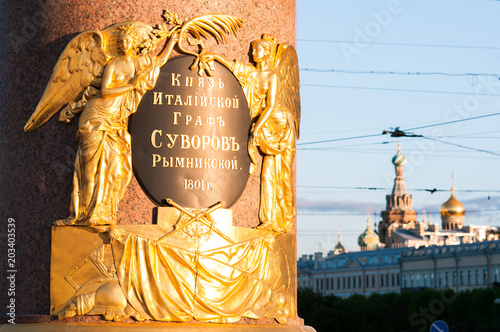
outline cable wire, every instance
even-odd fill
[[[422,47],[426,47],[449,48],[454,48],[477,49],[484,49],[499,50],[500,47],[488,46],[480,46],[458,45],[454,45],[432,44],[428,44],[406,43],[398,43],[382,42],[378,42],[370,41],[369,44],[377,45],[396,46],[401,46]],[[297,39],[298,42],[308,42],[331,43],[343,43],[352,44],[354,41],[336,40],[327,40],[305,39]]]
[[[403,75],[424,76],[437,75],[454,77],[469,76],[473,77],[476,76],[490,76],[499,78],[499,75],[490,73],[456,73],[434,72],[422,72],[400,71],[386,71],[364,70],[354,70],[332,69],[325,69],[305,68],[301,68],[300,71],[316,72],[325,73],[335,73],[358,74],[369,74],[392,75]]]
[[[491,96],[500,97],[500,94],[478,94],[474,92],[468,92],[446,91],[425,90],[409,89],[383,88],[373,87],[348,86],[336,85],[307,84],[301,84],[302,87],[311,87],[330,88],[353,89],[369,90],[384,91],[408,92],[422,93],[445,94],[466,95],[487,96]]]

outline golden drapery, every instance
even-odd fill
[[[282,293],[283,289],[277,279],[281,275],[272,270],[277,257],[270,257],[274,240],[272,235],[255,238],[208,251],[198,251],[197,246],[190,250],[125,232],[120,238],[113,243],[113,252],[118,279],[129,305],[128,312],[135,312],[134,316],[142,318],[163,321],[187,321],[193,318],[197,320],[224,323],[237,322],[241,317],[258,318],[264,317],[282,319],[288,315],[293,301]]]
[[[104,99],[96,89],[88,89],[82,100],[83,111],[79,119],[79,128],[77,133],[78,149],[75,164],[73,180],[73,188],[71,198],[70,215],[66,221],[67,224],[93,225],[116,224],[118,205],[132,176],[131,147],[130,149],[131,139],[127,129],[128,117],[137,110],[137,106],[145,92],[155,86],[159,71],[159,67],[156,63],[156,57],[142,56],[135,59],[135,70],[149,70],[148,74],[141,79],[137,88],[129,92],[116,97]],[[127,80],[121,84],[128,84]]]
[[[293,224],[296,211],[293,195],[293,164],[295,152],[296,140],[293,115],[290,110],[278,103],[267,120],[262,126],[254,141],[249,143],[249,153],[253,161],[257,159],[257,145],[264,154],[261,178],[261,192],[259,217],[262,224],[271,224],[273,231],[282,232],[289,232],[293,230]],[[265,108],[269,86],[256,79],[255,72],[259,69],[236,60],[233,72],[242,86],[249,105],[251,118],[257,118]]]

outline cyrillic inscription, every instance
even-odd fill
[[[163,67],[154,90],[147,93],[131,121],[130,130],[132,137],[132,153],[135,173],[143,189],[156,204],[162,205],[167,197],[186,207],[206,207],[223,200],[230,206],[239,197],[246,184],[250,162],[246,148],[250,124],[249,112],[246,100],[240,85],[230,71],[216,63],[216,69],[213,77],[200,76],[188,69],[194,58],[185,56],[172,59]]]

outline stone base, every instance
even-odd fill
[[[34,331],[41,332],[112,332],[152,332],[167,331],[206,332],[218,332],[222,331],[233,332],[256,332],[260,331],[271,332],[315,332],[314,328],[306,326],[253,325],[229,324],[183,323],[138,323],[132,324],[118,323],[85,324],[45,323],[40,324],[7,324],[0,327],[0,332],[8,332],[12,331],[19,332],[30,332]]]

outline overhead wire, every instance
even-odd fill
[[[489,73],[457,73],[435,72],[426,72],[414,71],[416,72],[408,71],[388,71],[366,70],[356,70],[334,69],[327,69],[305,68],[299,68],[300,71],[314,72],[325,73],[334,73],[357,74],[369,74],[390,75],[413,76],[427,76],[436,75],[454,77],[460,77],[465,76],[469,77],[486,76],[490,76],[494,77],[499,78],[499,74]]]
[[[489,96],[500,97],[500,94],[481,94],[473,92],[448,91],[425,90],[411,89],[386,88],[372,87],[350,86],[337,85],[315,84],[301,84],[301,87],[312,87],[329,88],[352,89],[369,90],[384,91],[407,92],[423,93],[440,94],[466,95]]]
[[[483,118],[500,115],[500,112],[496,112],[498,113],[494,113],[486,114],[478,116],[466,118],[450,121],[438,123],[427,125],[416,127],[405,129],[401,131],[408,131],[433,127],[451,124],[459,122],[463,122]]]
[[[356,186],[351,187],[347,186],[321,186],[301,185],[297,185],[297,188],[303,188],[326,189],[343,189],[356,190],[360,190],[377,191],[375,190],[391,191],[393,188],[383,187],[364,187],[360,186],[356,187]],[[500,190],[475,189],[454,189],[455,192],[474,192],[493,193],[497,192],[500,193]],[[434,188],[430,189],[426,188],[415,188],[413,189],[406,189],[409,191],[415,191],[438,192],[449,192],[451,189],[438,189]]]
[[[485,114],[473,117],[458,119],[456,120],[437,123],[415,127],[402,130],[403,132],[408,131],[433,127],[474,120],[500,115],[500,111],[495,113]],[[466,149],[489,154],[497,156],[500,156],[500,153],[478,148],[470,147],[460,144],[448,142],[438,138],[427,136],[420,136],[425,139],[436,141],[441,143],[450,145]],[[362,138],[366,138],[380,136],[380,134],[371,134],[369,135],[365,135],[333,139],[301,143],[298,143],[297,146],[302,146],[307,145],[327,143],[332,142],[349,140]]]
[[[366,216],[366,213],[302,213],[298,212],[297,215],[318,216]],[[466,212],[467,214],[474,213],[491,212],[495,212],[500,211],[500,209],[482,209],[480,210],[467,210]],[[435,215],[440,214],[440,211],[429,212],[425,211],[427,215]]]
[[[500,47],[490,46],[482,46],[460,45],[456,45],[434,44],[429,44],[407,43],[400,43],[380,42],[370,41],[369,44],[374,45],[398,46],[425,47],[448,48],[454,48],[477,49],[483,49],[500,50]],[[331,43],[345,43],[350,44],[354,41],[336,40],[330,40],[308,39],[297,39],[297,42],[308,42]]]

